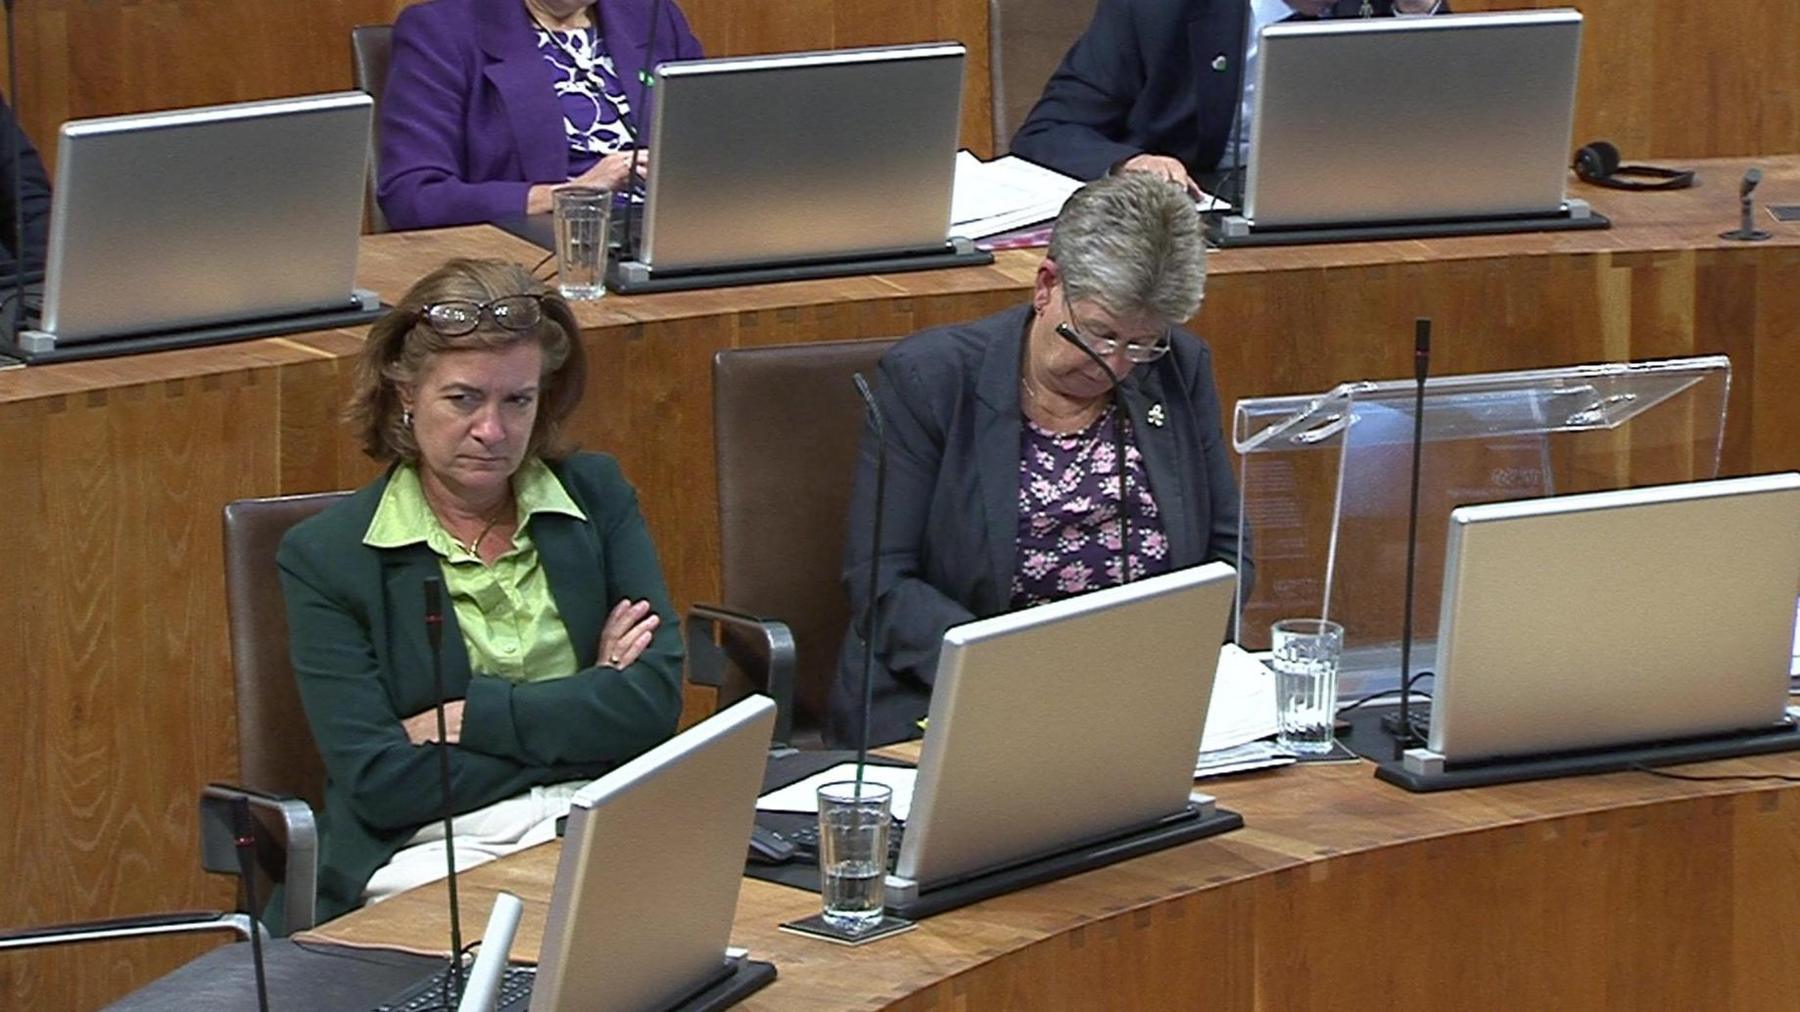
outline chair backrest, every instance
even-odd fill
[[[354,87],[370,95],[375,102],[375,125],[372,131],[366,201],[370,231],[375,234],[388,231],[387,222],[378,202],[380,112],[389,70],[392,26],[383,24],[356,26],[351,29],[351,46]]]
[[[1005,154],[1011,138],[1041,94],[1056,66],[1092,18],[1098,0],[988,0],[990,23],[990,84],[995,155]]]
[[[288,529],[344,497],[347,493],[335,492],[236,501],[225,506],[223,520],[227,603],[236,696],[241,786],[271,794],[303,798],[317,811],[323,808],[325,773],[302,706],[290,660],[284,603],[275,562],[277,547]]]
[[[802,734],[823,727],[836,658],[850,614],[840,580],[850,491],[865,407],[850,378],[859,370],[873,383],[873,368],[893,340],[857,340],[722,351],[714,356],[713,371],[722,605],[789,624],[796,644],[795,729]]]

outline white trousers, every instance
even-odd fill
[[[539,787],[453,818],[455,863],[459,874],[481,864],[555,838],[555,821],[568,813],[572,796],[591,781],[575,781]],[[447,877],[443,822],[438,819],[421,828],[388,862],[376,871],[365,888],[363,898],[366,903],[376,903],[409,889]]]

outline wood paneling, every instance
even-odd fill
[[[348,33],[355,25],[390,22],[411,0],[37,0],[17,6],[21,121],[48,161],[53,161],[57,128],[69,119],[347,89],[352,86]],[[900,4],[862,0],[690,0],[680,5],[709,55],[733,55],[943,40],[962,41],[969,49],[963,104],[962,143],[984,155],[991,150],[986,4],[974,0],[925,0]]]
[[[908,933],[855,950],[785,934],[775,925],[817,911],[817,895],[751,880],[743,882],[732,942],[778,964],[778,980],[743,1003],[745,1009],[1116,1009],[1793,1008],[1800,1004],[1800,980],[1776,970],[1800,957],[1800,939],[1780,929],[1800,895],[1794,840],[1800,833],[1800,787],[1749,782],[1682,783],[1629,773],[1418,796],[1378,782],[1359,764],[1293,767],[1204,785],[1246,820],[1246,829],[937,915]],[[527,904],[512,956],[530,960],[541,938],[558,848],[549,844],[476,869],[460,880],[465,917],[484,917],[498,888],[514,892]],[[346,916],[316,935],[322,940],[440,950],[448,933],[441,883]],[[1790,755],[1708,764],[1695,773],[1800,772],[1800,760]]]
[[[0,793],[0,927],[227,903],[230,889],[199,874],[192,805],[201,784],[237,773],[218,530],[221,505],[237,497],[355,487],[375,473],[338,420],[360,331],[339,331],[134,357],[0,371],[0,485],[19,520],[0,603],[11,633],[0,637],[0,664],[21,698],[0,711],[0,738],[10,754],[8,789]],[[1414,316],[1436,319],[1435,369],[1439,374],[1725,351],[1735,366],[1726,466],[1733,473],[1800,467],[1800,402],[1790,394],[1800,367],[1800,226],[1771,224],[1778,236],[1767,244],[1727,244],[1715,234],[1734,223],[1739,161],[1702,164],[1702,187],[1681,193],[1628,195],[1581,189],[1618,223],[1612,231],[1231,251],[1214,255],[1199,331],[1211,338],[1224,405],[1242,396],[1322,390],[1341,380],[1407,376]],[[617,454],[638,491],[678,605],[717,595],[715,499],[709,357],[720,348],[809,340],[903,335],[922,327],[982,315],[1024,298],[1039,254],[1020,250],[982,268],[605,299],[578,307],[593,377],[575,432],[585,445]],[[0,957],[0,1006],[86,1007],[164,971],[193,952],[193,942],[104,949],[98,974],[84,952]],[[536,248],[488,228],[368,236],[358,281],[390,299],[453,254],[538,260]],[[1800,157],[1767,162],[1766,198],[1800,204]],[[1221,913],[1198,899],[1197,919]]]
[[[1576,7],[1585,15],[1573,145],[1609,138],[1629,159],[1691,158],[1800,152],[1800,60],[1795,59],[1791,40],[1800,37],[1800,3],[1757,0],[1453,0],[1457,11]]]
[[[35,0],[18,7],[22,120],[40,146],[53,149],[56,128],[65,119],[332,90],[349,87],[348,28],[390,20],[409,0]],[[1792,57],[1792,40],[1800,36],[1800,4],[1775,0],[1457,0],[1459,11],[1575,5],[1587,15],[1574,143],[1608,137],[1630,157],[1686,158],[1800,152],[1800,61]],[[943,39],[963,41],[971,52],[964,99],[963,143],[981,153],[990,151],[987,10],[984,0],[923,0],[911,4],[872,0],[690,0],[682,5],[708,52],[720,55]]]

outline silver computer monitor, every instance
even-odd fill
[[[40,328],[64,344],[198,326],[356,307],[353,289],[361,227],[373,100],[360,91],[73,121],[61,126]]]
[[[553,890],[530,1007],[535,1012],[635,1012],[671,1008],[724,975],[726,948],[736,907],[757,796],[774,727],[776,707],[766,696],[752,696],[599,778],[579,793],[571,808]]]
[[[1582,19],[1576,10],[1557,10],[1442,15],[1428,18],[1342,19],[1268,26],[1260,35],[1244,214],[1257,229],[1363,223],[1478,219],[1554,214],[1564,206]]]
[[[1192,789],[1192,775],[1235,588],[1236,572],[1225,563],[1211,563],[955,627],[945,633],[911,807],[895,872],[927,889],[1149,825],[1183,811]]]
[[[1428,748],[1455,762],[1618,745],[1775,726],[1784,718],[1800,571],[1800,474],[1786,473],[1456,508],[1451,514]]]
[[[640,260],[660,271],[828,260],[853,255],[943,250],[948,237],[965,53],[963,45],[947,43],[676,62],[657,68],[647,203]]]

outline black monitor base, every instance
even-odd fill
[[[1229,248],[1428,238],[1452,236],[1502,234],[1543,231],[1610,229],[1611,221],[1582,204],[1576,213],[1495,218],[1362,223],[1326,226],[1258,229],[1237,215],[1216,216],[1209,220],[1206,231],[1208,241],[1219,248]]]
[[[1376,777],[1408,790],[1422,793],[1540,779],[1622,771],[1645,766],[1661,766],[1800,749],[1800,726],[1791,722],[1774,728],[1576,751],[1526,755],[1464,763],[1445,763],[1419,747],[1409,756],[1395,757],[1393,735],[1381,726],[1383,717],[1394,712],[1396,706],[1363,707],[1350,715],[1351,731],[1339,739],[1356,753],[1376,764]]]
[[[635,260],[615,260],[607,265],[606,288],[626,295],[682,290],[703,289],[836,277],[899,273],[953,267],[991,265],[993,254],[976,248],[968,239],[954,238],[940,250],[847,257],[815,261],[663,272]]]
[[[909,896],[896,889],[896,878],[889,876],[887,912],[913,921],[1039,884],[1110,865],[1124,860],[1241,828],[1245,822],[1237,813],[1214,807],[1209,799],[1202,805],[1189,807],[1189,813],[1135,832],[982,874],[952,884],[920,890]]]
[[[12,334],[0,333],[0,361],[10,357],[31,366],[236,342],[256,338],[288,335],[364,325],[379,317],[384,309],[372,293],[359,293],[359,298],[340,307],[303,313],[195,326],[108,339],[86,340],[65,344],[26,327],[23,341],[13,339]]]

